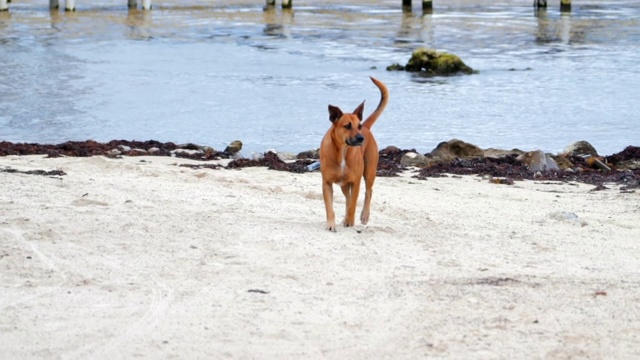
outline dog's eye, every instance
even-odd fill
[[[353,124],[349,123],[344,126],[344,127],[349,130],[352,129],[352,125]]]
[[[363,124],[359,124],[358,129],[361,130],[363,126],[361,125]]]

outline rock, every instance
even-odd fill
[[[524,153],[524,151],[517,149],[507,150],[503,150],[499,149],[489,148],[490,149],[485,149],[483,152],[483,157],[488,158],[492,158],[497,159],[513,155],[520,155]]]
[[[386,147],[380,152],[387,153],[394,153],[399,152],[402,150],[397,147],[392,145],[390,145]]]
[[[599,157],[590,157],[586,159],[586,163],[589,167],[600,170],[607,171],[611,171],[610,167],[604,163],[604,159]]]
[[[199,150],[187,149],[180,148],[172,151],[171,150],[171,154],[174,156],[177,154],[196,155],[194,154],[203,154],[203,150]]]
[[[392,177],[397,176],[406,168],[401,162],[402,158],[405,154],[410,152],[417,153],[416,149],[406,149],[402,150],[395,146],[388,146],[383,149],[379,151],[379,160],[377,170],[377,176],[382,177]]]
[[[400,164],[404,166],[423,167],[427,166],[433,163],[433,159],[428,158],[421,154],[414,152],[408,152],[403,154],[400,160]]]
[[[148,154],[148,152],[146,150],[138,148],[134,148],[127,152],[126,153],[127,156],[143,156]]]
[[[640,160],[627,160],[629,161],[624,161],[620,162],[617,164],[617,168],[621,170],[640,170]]]
[[[161,150],[157,147],[152,147],[147,151],[151,154],[159,153],[160,151]]]
[[[432,49],[420,48],[414,51],[406,66],[395,64],[387,67],[387,71],[403,70],[410,72],[418,72],[430,75],[443,76],[462,74],[473,74],[474,70],[466,65],[459,57],[453,54],[441,52]]]
[[[316,150],[311,150],[299,153],[296,157],[298,159],[319,159],[319,149],[314,149]]]
[[[129,152],[131,149],[131,147],[124,145],[119,145],[118,144],[117,149],[124,153]]]
[[[534,172],[542,172],[552,170],[558,170],[559,168],[557,164],[552,157],[546,154],[540,150],[535,151],[527,152],[517,157],[517,160],[521,162],[526,166],[529,171]]]
[[[438,144],[434,150],[429,154],[432,156],[443,161],[448,162],[456,158],[473,158],[482,157],[484,152],[478,146],[456,139],[452,139],[452,140]]]
[[[282,161],[285,162],[289,161],[296,160],[296,155],[291,153],[277,153],[278,158]]]
[[[202,150],[202,147],[196,144],[192,143],[188,143],[184,144],[177,145],[178,149],[179,148],[190,150]]]
[[[578,141],[568,145],[563,151],[561,155],[570,156],[598,156],[598,153],[592,145],[586,141]]]
[[[278,152],[277,150],[273,149],[269,149],[264,152],[264,153],[262,157],[263,158],[267,156],[268,154],[272,154],[280,160],[280,161],[285,162],[296,160],[296,155],[291,153],[286,153]]]
[[[237,140],[232,142],[225,148],[224,153],[230,154],[234,154],[239,152],[242,148],[243,145],[241,141]]]
[[[550,155],[551,157],[556,163],[560,169],[565,170],[571,170],[573,171],[574,164],[564,155]]]
[[[406,69],[406,67],[401,65],[397,63],[387,66],[386,70],[389,71],[405,71]]]

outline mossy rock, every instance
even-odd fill
[[[439,76],[445,76],[463,74],[472,74],[476,72],[464,63],[458,56],[448,53],[438,52],[432,49],[420,48],[413,52],[409,62],[404,66],[398,64],[394,64],[387,67],[388,71],[404,70],[410,72],[418,72],[430,75]]]

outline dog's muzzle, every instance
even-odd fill
[[[361,146],[364,141],[364,136],[361,134],[357,134],[355,137],[347,139],[346,142],[347,145],[352,146]]]

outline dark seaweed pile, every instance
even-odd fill
[[[584,159],[580,157],[570,157],[569,159],[577,170],[569,171],[564,170],[548,171],[534,173],[528,170],[523,164],[516,160],[516,154],[497,159],[492,158],[456,159],[449,163],[443,163],[419,170],[414,177],[424,180],[430,177],[440,177],[444,174],[469,175],[477,175],[504,178],[514,180],[536,180],[551,181],[578,182],[596,185],[601,185],[605,183],[613,183],[625,185],[623,189],[631,189],[640,188],[640,170],[612,171],[605,172],[588,167]]]
[[[0,142],[0,156],[15,155],[22,155],[45,154],[49,157],[71,156],[72,157],[84,157],[100,155],[110,156],[110,151],[121,145],[129,147],[132,149],[141,149],[147,151],[154,147],[159,150],[151,155],[168,156],[172,150],[178,149],[174,143],[161,143],[153,140],[142,142],[135,141],[115,140],[105,143],[89,140],[87,141],[71,141],[55,145],[45,144],[22,143]],[[131,154],[124,153],[124,155],[141,155],[136,151],[131,151]]]
[[[265,166],[272,170],[286,171],[290,172],[299,173],[307,172],[307,166],[315,161],[314,159],[297,160],[292,163],[283,162],[274,152],[268,152],[260,160],[241,159],[237,159],[230,162],[226,167],[234,169],[246,167]]]
[[[113,140],[107,143],[101,143],[91,140],[85,141],[70,141],[59,144],[43,144],[0,142],[0,156],[15,155],[24,155],[45,154],[49,157],[53,158],[62,156],[79,157],[85,157],[101,155],[111,157],[116,157],[121,155],[132,156],[172,156],[171,152],[179,149],[186,150],[203,150],[203,152],[194,154],[186,152],[175,152],[173,156],[201,160],[215,160],[223,158],[228,158],[232,155],[216,151],[210,148],[203,148],[193,144],[177,145],[171,142],[164,143],[152,140],[144,141]],[[126,147],[128,150],[115,153],[112,151],[121,147]]]
[[[494,178],[505,178],[500,183],[512,183],[519,180],[531,180],[579,182],[597,185],[612,183],[623,185],[623,190],[640,188],[640,169],[618,171],[616,165],[632,161],[640,161],[640,147],[629,146],[622,151],[604,158],[613,170],[607,171],[590,168],[582,157],[572,157],[566,158],[574,165],[571,171],[563,170],[549,171],[534,173],[530,171],[512,155],[499,158],[481,158],[463,159],[459,158],[447,163],[440,163],[416,171],[414,177],[423,180],[433,177],[447,176],[443,174],[490,176]],[[125,156],[173,156],[198,160],[215,160],[232,158],[233,154],[222,152],[192,144],[180,145],[170,142],[164,143],[152,140],[143,142],[137,141],[115,140],[105,143],[89,140],[77,142],[67,142],[55,145],[49,145],[0,142],[0,156],[44,154],[48,157],[57,157],[61,156],[82,157],[101,155],[112,157]],[[284,162],[274,153],[270,152],[256,160],[243,158],[232,160],[225,168],[232,169],[260,166],[274,170],[301,173],[307,172],[307,166],[317,160],[317,152],[301,153],[294,162]],[[380,158],[377,175],[384,177],[396,176],[407,169],[400,162],[403,155],[416,150],[403,150],[393,147],[388,147],[380,151]],[[212,164],[186,165],[195,168],[205,168],[218,169],[224,166]],[[114,148],[123,150],[114,152]],[[196,150],[190,152],[178,150]]]
[[[608,163],[618,164],[627,161],[636,160],[640,160],[640,147],[632,146],[628,146],[622,151],[618,153],[605,157]]]

